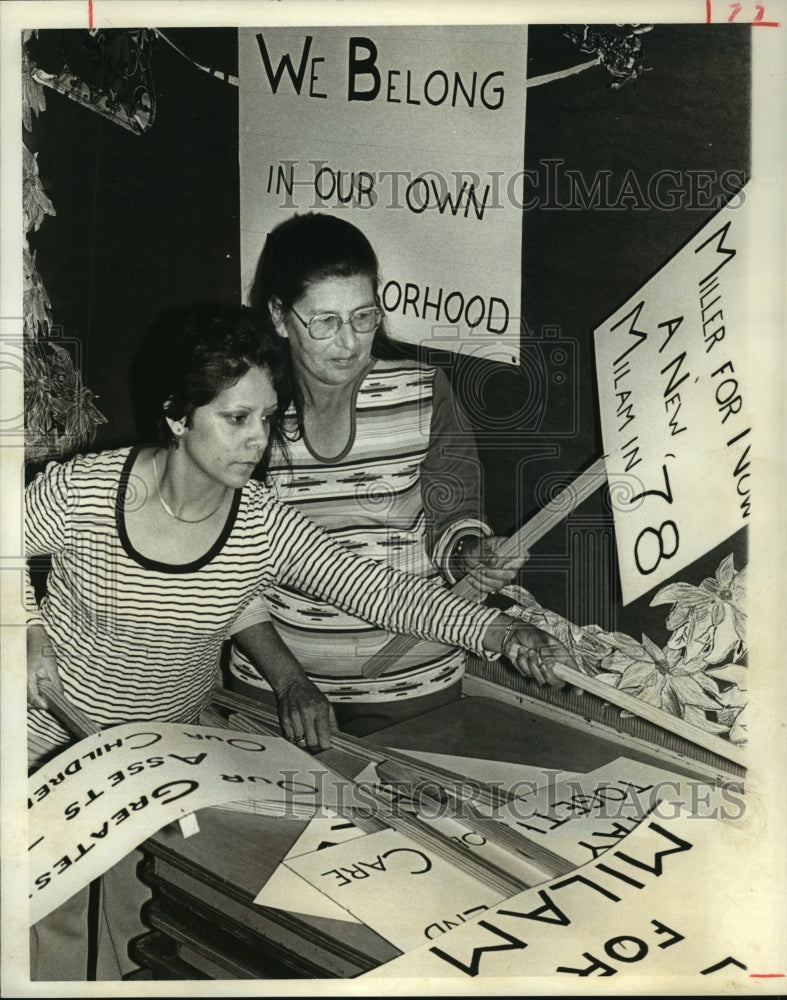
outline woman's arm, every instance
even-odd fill
[[[233,634],[233,639],[240,650],[270,685],[276,698],[280,723],[285,737],[295,742],[304,736],[308,750],[314,752],[329,749],[331,745],[330,733],[338,728],[332,707],[323,694],[307,676],[301,665],[280,637],[270,621],[258,621]]]
[[[63,549],[67,519],[71,501],[74,460],[64,463],[52,462],[32,480],[25,491],[24,529],[26,557],[52,554]]]
[[[566,683],[555,674],[554,669],[559,663],[577,670],[577,664],[563,644],[545,631],[504,614],[500,614],[487,630],[484,637],[484,646],[491,652],[506,657],[520,673],[537,681],[540,686],[546,683],[556,687],[564,687]]]
[[[294,742],[303,737],[309,750],[315,752],[331,747],[330,733],[337,728],[334,713],[328,700],[311,680],[272,625],[267,604],[261,594],[257,594],[240,612],[233,623],[231,638],[235,646],[272,688],[276,698],[281,727],[285,736]]]
[[[262,529],[274,563],[277,582],[323,599],[381,628],[468,649],[487,659],[501,654],[506,631],[513,620],[492,608],[487,608],[465,600],[433,581],[424,580],[352,554],[296,510],[283,506],[270,498],[268,502],[269,523]],[[517,622],[516,643],[513,647],[515,665],[532,677],[537,675],[538,656],[525,655],[548,644],[546,634]],[[557,653],[573,662],[560,643],[544,648],[542,658],[549,664]],[[542,673],[542,679],[549,680],[549,673]]]
[[[492,536],[492,530],[486,522],[482,497],[482,469],[470,426],[451,390],[447,377],[437,368],[433,375],[432,409],[428,448],[420,469],[421,498],[427,525],[427,550],[434,564],[442,570],[446,568],[453,547],[463,535]]]
[[[37,555],[50,555],[62,548],[69,502],[71,463],[57,463],[53,462],[30,483],[25,492],[25,553],[27,558]],[[24,582],[27,626],[27,689],[28,703],[32,708],[46,709],[48,705],[38,686],[43,679],[61,692],[62,686],[58,672],[54,647],[47,633],[36,601],[34,589],[27,569]]]
[[[451,584],[468,575],[480,598],[501,588],[512,581],[529,554],[525,551],[504,558],[497,551],[507,539],[494,535],[486,520],[482,498],[483,472],[471,430],[444,374],[437,369],[434,376],[429,448],[420,470],[422,500],[427,522],[427,547],[433,563]]]

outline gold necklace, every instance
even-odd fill
[[[188,519],[180,517],[172,510],[164,499],[162,494],[154,455],[152,459],[152,463],[157,490],[159,500],[165,511],[173,518],[183,523],[193,524],[197,524],[207,520],[216,514],[223,505],[226,495],[222,497],[217,507],[207,515],[197,519]]]

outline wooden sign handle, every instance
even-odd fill
[[[497,554],[503,557],[514,555],[528,549],[550,531],[607,481],[604,457],[594,462],[586,471],[578,474],[571,484],[562,490],[542,508],[524,525],[500,546]],[[363,676],[371,678],[379,676],[421,640],[410,636],[397,635],[362,665]],[[452,592],[469,600],[478,601],[479,595],[472,582],[465,577],[451,588]]]
[[[63,692],[53,686],[49,681],[42,679],[39,683],[39,689],[46,699],[49,707],[52,712],[69,732],[81,739],[99,732],[101,727],[91,719],[68,699]]]
[[[674,733],[707,750],[743,767],[746,767],[746,758],[741,748],[732,743],[702,729],[697,726],[652,705],[635,696],[611,686],[605,682],[562,664],[556,664],[552,669],[556,676],[567,683],[597,696],[609,703],[638,717],[646,719],[661,728]]]

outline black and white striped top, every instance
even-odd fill
[[[384,628],[448,643],[485,655],[481,642],[485,629],[500,611],[467,603],[442,587],[349,553],[299,512],[278,502],[263,484],[251,481],[236,492],[224,528],[214,545],[200,559],[179,566],[143,557],[130,543],[125,526],[125,507],[137,501],[131,471],[139,449],[121,449],[50,464],[26,490],[26,555],[52,555],[47,591],[38,609],[30,589],[28,622],[43,624],[55,648],[59,672],[68,698],[101,726],[136,720],[178,722],[193,721],[212,695],[221,647],[240,611],[258,590],[275,582],[313,594]],[[69,736],[48,712],[29,711],[32,759],[65,745]]]

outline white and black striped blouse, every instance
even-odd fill
[[[212,695],[221,647],[241,609],[257,591],[275,582],[320,597],[383,628],[460,646],[483,655],[482,635],[499,611],[470,604],[438,585],[352,555],[299,512],[278,502],[262,484],[252,481],[236,492],[224,528],[211,549],[190,564],[174,565],[146,558],[132,547],[125,526],[125,507],[137,501],[131,471],[139,449],[121,449],[50,464],[26,490],[26,556],[52,555],[52,567],[40,608],[29,591],[29,623],[42,622],[53,644],[65,692],[74,703],[102,726],[137,720],[175,722],[193,721]],[[69,736],[48,712],[29,711],[32,759],[66,744]]]

